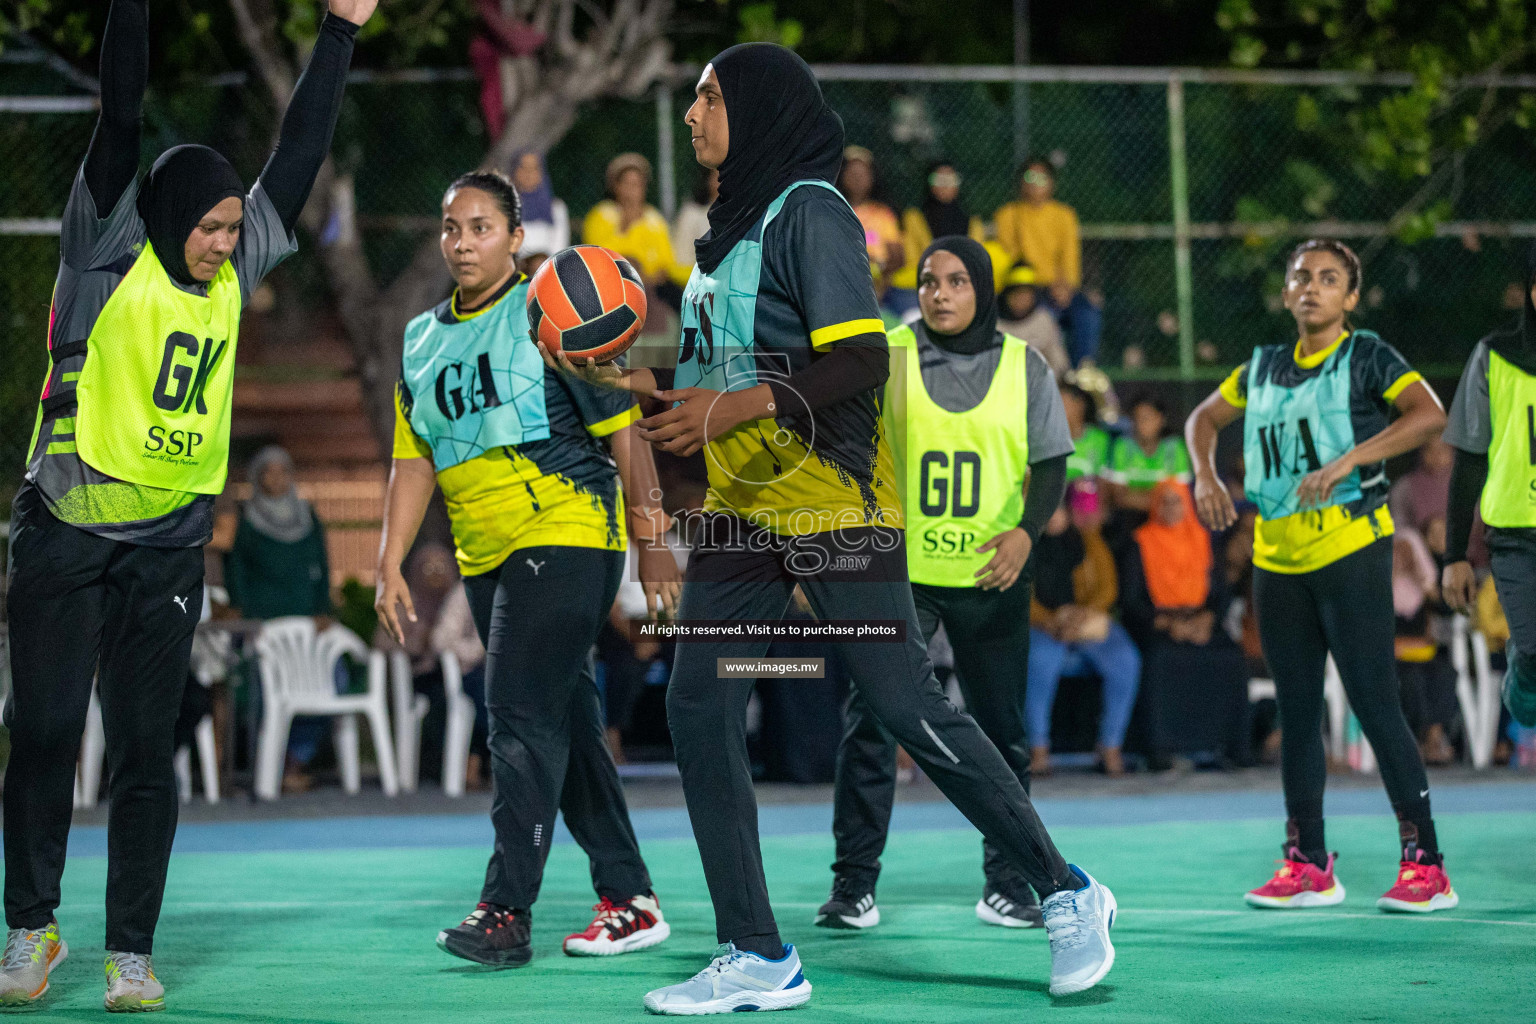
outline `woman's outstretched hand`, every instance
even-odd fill
[[[331,13],[361,27],[369,20],[377,8],[378,0],[329,0],[329,9]]]

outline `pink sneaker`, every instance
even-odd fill
[[[1402,860],[1396,883],[1376,902],[1379,909],[1395,912],[1424,913],[1457,907],[1459,899],[1441,864],[1425,863],[1423,851],[1417,851],[1414,860]]]
[[[1337,905],[1345,899],[1345,888],[1332,872],[1336,854],[1330,854],[1326,866],[1322,868],[1302,858],[1299,851],[1292,847],[1271,880],[1264,885],[1245,894],[1245,900],[1250,906],[1279,909],[1293,909]]]

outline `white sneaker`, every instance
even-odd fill
[[[1112,893],[1080,868],[1070,865],[1071,869],[1084,883],[1079,889],[1054,893],[1041,903],[1048,935],[1052,959],[1050,989],[1051,996],[1062,996],[1087,990],[1097,984],[1111,969],[1116,955],[1108,933],[1114,922],[1117,905]]]
[[[147,1012],[165,1010],[165,990],[154,974],[150,955],[122,952],[108,951],[104,964],[108,985],[104,1001],[105,1008],[112,1012]]]
[[[644,1008],[651,1013],[671,1015],[696,1015],[789,1009],[807,1003],[813,987],[804,977],[797,952],[792,945],[785,945],[785,955],[777,961],[770,961],[756,954],[737,950],[732,943],[720,945],[709,966],[685,982],[651,991],[644,998]]]
[[[31,1005],[41,999],[48,991],[50,972],[67,958],[68,946],[62,939],[56,922],[50,922],[44,929],[9,929],[3,957],[0,961],[0,1006],[13,1008]]]

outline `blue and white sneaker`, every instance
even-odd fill
[[[1054,893],[1042,902],[1044,921],[1048,934],[1052,961],[1050,989],[1051,996],[1063,996],[1087,990],[1104,978],[1112,967],[1115,955],[1109,934],[1118,906],[1112,892],[1075,865],[1069,865],[1070,869],[1084,883],[1079,889]]]
[[[770,961],[757,954],[738,950],[729,942],[719,947],[710,965],[686,982],[650,991],[644,998],[644,1008],[651,1013],[670,1015],[696,1015],[789,1009],[807,1003],[813,987],[804,977],[796,948],[787,944],[782,959]]]

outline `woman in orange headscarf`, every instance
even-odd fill
[[[1215,573],[1210,536],[1197,518],[1188,486],[1170,478],[1153,487],[1148,521],[1133,532],[1134,540],[1121,568],[1122,598],[1125,624],[1143,652],[1143,670],[1140,694],[1149,760],[1154,768],[1168,767],[1173,752],[1209,755],[1217,765],[1246,762],[1246,676],[1241,650],[1225,630],[1223,620],[1230,601],[1222,574]]]

